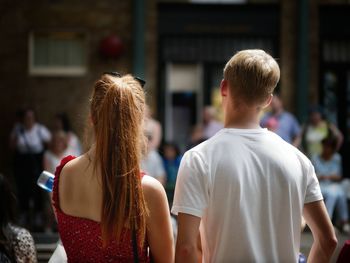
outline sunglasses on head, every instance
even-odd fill
[[[122,74],[118,72],[113,71],[111,72],[104,72],[104,74],[110,75],[116,77],[120,77],[118,78],[122,77]],[[133,76],[136,81],[138,81],[142,88],[143,87],[144,87],[146,83],[146,81],[138,77],[134,76]]]

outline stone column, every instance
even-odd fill
[[[144,0],[133,0],[133,36],[134,34],[133,41],[133,74],[142,78],[144,78],[145,58],[145,41],[144,43],[145,37],[145,7]]]
[[[310,67],[309,71],[310,75],[309,80],[309,88],[308,101],[310,105],[318,103],[319,99],[319,92],[320,88],[319,77],[319,68],[320,58],[321,54],[319,48],[320,44],[319,33],[319,0],[310,0],[309,25],[309,47],[310,45],[309,54]]]
[[[297,38],[298,36],[297,49],[297,75],[296,98],[296,105],[297,107],[296,111],[299,121],[304,121],[307,116],[308,101],[309,87],[309,74],[310,70],[309,55],[309,0],[299,0],[298,13],[298,31]]]
[[[297,27],[296,29],[297,21],[297,1],[283,0],[280,1],[281,9],[281,16],[280,24],[281,22],[280,41],[280,55],[281,59],[279,63],[281,68],[281,75],[280,86],[281,96],[284,103],[285,108],[290,111],[295,112],[296,108],[295,106],[296,86],[296,75],[295,71],[296,65],[296,55]]]

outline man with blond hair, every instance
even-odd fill
[[[202,248],[202,262],[297,262],[300,246],[300,228],[303,215],[312,232],[314,240],[309,256],[309,262],[328,262],[337,244],[336,236],[326,211],[318,182],[311,162],[297,149],[272,132],[259,126],[259,116],[262,110],[270,104],[273,92],[279,80],[280,72],[278,64],[270,55],[261,50],[244,50],[239,52],[229,60],[224,69],[224,76],[220,86],[225,116],[225,128],[218,132],[215,136],[186,152],[181,163],[178,176],[172,212],[178,216],[178,235],[176,249],[176,262],[198,262],[197,241],[200,232]]]

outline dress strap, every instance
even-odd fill
[[[140,177],[141,179],[147,174],[143,171],[141,171],[140,173]]]
[[[54,206],[56,210],[59,209],[59,195],[58,197],[59,189],[59,177],[62,170],[66,163],[76,158],[75,156],[70,155],[65,157],[61,160],[61,162],[56,168],[54,182],[53,186],[52,199],[53,206]]]

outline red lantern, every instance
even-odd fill
[[[103,56],[107,58],[117,58],[122,54],[123,50],[123,44],[121,40],[118,36],[114,35],[110,35],[102,39],[100,43],[100,51]]]

